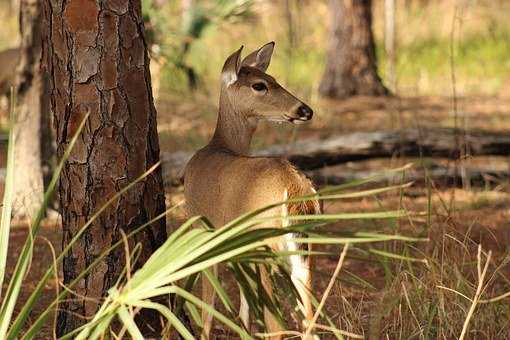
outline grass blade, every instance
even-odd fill
[[[218,279],[210,270],[207,269],[202,272],[215,290],[223,304],[229,313],[232,315],[234,311],[234,306],[227,293],[221,284]]]
[[[0,287],[2,287],[4,281],[9,239],[11,216],[12,210],[13,192],[14,170],[14,156],[15,152],[14,137],[14,129],[12,125],[9,130],[7,157],[7,162],[2,211],[0,226]],[[14,116],[15,98],[14,91],[11,90],[11,110],[10,116],[11,126],[14,121]],[[0,301],[2,296],[2,289],[0,289]]]
[[[48,278],[53,275],[52,266],[45,274],[38,284],[18,315],[9,332],[7,339],[9,340],[16,339],[21,331],[22,326],[26,321],[30,311],[41,295]],[[67,296],[68,292],[67,290],[62,290],[55,300],[44,310],[32,324],[29,329],[23,337],[29,339],[33,338],[38,333],[52,309],[58,304],[58,302]],[[76,284],[97,265],[112,251],[124,243],[120,240],[104,251],[84,270],[70,283],[66,286],[71,289]],[[144,229],[148,226],[162,218],[179,206],[177,205],[168,209],[164,212],[126,235],[128,239]]]
[[[175,293],[181,296],[185,299],[199,307],[206,310],[208,312],[219,321],[223,323],[234,331],[241,336],[242,339],[253,339],[246,331],[230,320],[218,311],[213,307],[207,304],[193,295],[183,290],[178,287],[175,287]]]
[[[71,140],[60,162],[56,168],[47,190],[44,196],[42,204],[31,224],[30,234],[26,241],[20,254],[12,277],[8,287],[7,292],[0,311],[0,339],[5,339],[15,305],[17,301],[21,287],[22,282],[27,270],[32,254],[33,241],[39,230],[40,226],[48,205],[52,197],[56,187],[58,179],[66,161],[70,154],[88,118],[89,114],[88,112],[81,122],[75,134]]]
[[[188,330],[177,317],[175,314],[170,311],[170,309],[160,304],[148,301],[140,301],[136,306],[153,309],[158,311],[162,315],[167,318],[167,319],[183,338],[187,340],[194,340],[194,336]]]
[[[144,338],[141,332],[134,321],[133,317],[130,314],[128,310],[125,306],[120,306],[118,309],[118,315],[121,320],[126,327],[131,336],[134,340],[144,340]]]
[[[411,262],[420,262],[426,264],[428,263],[426,259],[420,259],[406,256],[385,251],[372,248],[368,250],[370,251],[369,252],[382,256]]]

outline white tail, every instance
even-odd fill
[[[310,120],[313,114],[312,109],[279,85],[274,78],[265,73],[272,55],[274,43],[268,43],[241,60],[242,47],[227,58],[222,71],[220,101],[218,119],[215,133],[209,144],[196,153],[186,167],[184,179],[184,188],[189,214],[206,216],[215,226],[221,226],[244,213],[281,201],[282,197],[290,198],[313,194],[315,191],[310,181],[287,161],[279,158],[249,157],[249,148],[253,134],[260,120],[300,123]],[[291,277],[299,293],[300,298],[299,305],[305,317],[305,323],[314,316],[309,295],[311,291],[310,258],[294,255],[290,257]],[[267,216],[282,213],[287,215],[320,213],[320,207],[317,201],[310,201],[297,204],[285,205],[281,208],[266,212]],[[265,321],[269,332],[277,332],[281,330],[279,324],[269,311],[264,311]],[[284,237],[274,245],[274,249],[298,249],[296,244],[292,242],[292,236]],[[203,279],[203,300],[210,304],[214,303],[214,289]],[[249,330],[249,312],[246,300],[241,296],[240,316]],[[212,317],[204,312],[203,338],[208,338],[212,323]],[[261,280],[271,297],[273,291],[268,274],[261,268]],[[283,224],[277,226],[270,224],[260,227],[288,227],[289,221],[285,219]],[[273,336],[272,339],[279,339],[283,336]]]

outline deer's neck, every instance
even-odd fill
[[[209,145],[220,148],[227,149],[239,155],[248,155],[253,134],[256,130],[257,124],[256,120],[248,118],[240,112],[235,112],[235,111],[226,94],[220,94],[220,103],[217,124],[213,137]]]

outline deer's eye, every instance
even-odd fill
[[[260,82],[256,83],[255,82],[252,86],[252,88],[256,91],[267,91],[267,87],[264,83]]]

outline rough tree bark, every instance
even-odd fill
[[[328,48],[325,72],[320,84],[319,91],[323,96],[334,98],[343,98],[356,95],[368,95],[372,96],[385,95],[389,93],[383,84],[377,72],[377,65],[374,39],[371,27],[372,23],[371,0],[330,0],[331,23],[329,48]]]
[[[50,111],[48,97],[48,81],[47,76],[41,69],[41,33],[42,13],[41,2],[37,0],[22,0],[20,4],[20,19],[21,43],[19,51],[19,61],[16,78],[17,109],[15,118],[14,135],[17,150],[15,154],[15,167],[19,170],[14,179],[14,196],[13,209],[14,215],[20,217],[24,216],[28,217],[33,216],[40,206],[43,197],[44,189],[43,170],[47,175],[50,171],[52,154]]]
[[[87,111],[90,117],[61,175],[59,190],[63,229],[63,245],[67,244],[80,228],[117,192],[138,177],[159,160],[159,147],[156,126],[156,113],[152,98],[148,56],[145,40],[140,0],[97,1],[83,0],[46,0],[44,9],[47,29],[45,41],[46,61],[51,81],[51,104],[53,109],[57,139],[57,154],[61,156]],[[161,171],[157,170],[133,188],[105,211],[87,230],[65,259],[63,264],[64,284],[69,283],[106,248],[119,239],[121,230],[127,232],[141,225],[164,211],[165,205]],[[101,298],[114,283],[123,266],[124,253],[120,250],[111,254],[73,289],[78,294],[60,306],[57,328],[57,334],[62,335],[86,322],[79,316],[91,317],[99,306],[94,300]],[[143,247],[138,263],[143,263],[166,238],[165,221],[160,219],[135,237],[131,245],[140,242]],[[140,326],[147,335],[158,334],[159,321],[142,312]],[[156,331],[150,332],[152,326]]]

